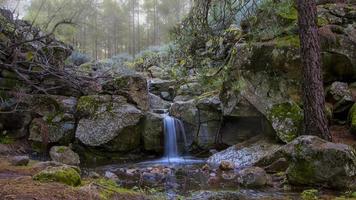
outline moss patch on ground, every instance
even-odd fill
[[[51,182],[51,181],[63,183],[70,186],[79,186],[81,183],[81,179],[80,175],[77,170],[71,167],[64,166],[62,167],[49,167],[35,175],[32,179],[43,182]]]

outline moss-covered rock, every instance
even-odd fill
[[[80,171],[79,172],[77,168],[75,168],[68,166],[62,166],[58,167],[48,167],[44,170],[34,175],[33,179],[38,181],[45,182],[51,182],[51,181],[55,182],[59,182],[67,185],[74,186],[78,186],[81,184],[81,180]]]
[[[350,131],[352,134],[356,134],[356,104],[354,104],[350,110],[348,120],[349,118],[350,126]]]
[[[140,145],[141,131],[141,119],[143,116],[142,112],[133,105],[126,103],[126,99],[121,96],[97,95],[95,96],[87,96],[80,98],[78,105],[78,110],[81,116],[76,132],[76,138],[85,145],[92,147],[103,147],[110,151],[129,151],[135,149]]]
[[[301,195],[302,200],[316,200],[320,199],[318,197],[318,192],[319,194],[318,190],[312,189],[308,189],[310,190],[304,190]]]
[[[356,153],[353,148],[347,145],[331,143],[314,136],[301,136],[291,142],[283,147],[278,151],[273,154],[278,155],[284,155],[289,162],[289,167],[287,171],[287,176],[289,183],[296,185],[301,185],[316,186],[321,185],[325,187],[336,188],[355,188],[356,166]]]
[[[276,132],[277,135],[280,140],[287,143],[291,141],[296,138],[300,134],[303,118],[303,112],[302,110],[297,104],[289,102],[285,102],[287,103],[278,104],[273,106],[272,107],[269,111],[268,118],[271,122],[272,126]]]

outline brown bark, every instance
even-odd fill
[[[321,49],[319,39],[317,23],[317,9],[315,0],[297,0],[299,16],[298,20],[301,45],[301,56],[303,72],[303,92],[304,114],[304,134],[311,135],[316,135],[328,140],[332,140],[327,121],[324,109],[325,109],[325,100],[322,77],[321,62]]]

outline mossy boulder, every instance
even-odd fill
[[[41,171],[35,175],[33,177],[34,180],[44,182],[58,182],[71,186],[78,186],[81,184],[81,180],[80,171],[76,168],[69,166],[62,166],[58,167],[48,167],[44,170]]]
[[[274,130],[275,130],[277,137],[282,141],[287,143],[298,137],[301,131],[303,118],[303,112],[301,108],[296,104],[291,102],[285,102],[287,103],[277,104],[272,106],[268,113],[268,118],[270,121]]]
[[[287,159],[289,166],[287,170],[287,179],[290,184],[302,186],[320,186],[338,189],[353,188],[356,186],[356,153],[354,149],[348,145],[332,143],[324,140],[315,136],[300,136],[291,142],[271,153],[260,161],[258,165],[261,166],[265,165],[266,166],[281,158]]]
[[[80,113],[81,117],[78,124],[76,132],[76,138],[84,145],[91,147],[101,147],[111,151],[121,151],[125,152],[138,148],[140,144],[141,132],[142,127],[140,122],[143,117],[143,113],[133,105],[127,103],[125,98],[121,96],[97,95],[92,96],[85,96],[79,99],[78,106],[78,112]]]

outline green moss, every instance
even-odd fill
[[[7,136],[1,135],[0,138],[0,144],[13,144],[14,143],[14,139]]]
[[[84,96],[80,98],[78,102],[77,109],[80,112],[88,114],[95,114],[99,106],[99,103],[95,97],[96,96]]]
[[[60,146],[62,147],[58,147],[57,152],[58,153],[64,153],[66,151],[66,147]]]
[[[290,35],[288,36],[276,38],[276,43],[277,47],[295,47],[300,48],[300,40],[298,35]]]
[[[284,142],[289,142],[296,138],[299,134],[301,130],[301,128],[303,117],[303,113],[301,108],[296,104],[292,102],[288,102],[284,103],[274,105],[270,110],[269,109],[268,116],[269,119],[272,123],[272,125],[276,132],[279,138],[280,139]]]
[[[113,180],[105,179],[100,179],[95,182],[100,186],[101,186],[100,194],[100,198],[104,200],[108,200],[112,199],[115,194],[126,195],[138,195],[138,193],[128,189],[120,188]]]
[[[321,27],[329,24],[329,22],[326,18],[320,17],[318,17],[318,19],[317,23],[319,27]]]
[[[314,177],[315,171],[317,170],[310,162],[303,160],[299,160],[298,162],[290,166],[287,172],[287,176],[290,181],[291,179],[293,183],[296,184],[305,185],[312,184],[314,183],[310,183],[311,178]]]
[[[310,190],[304,190],[301,195],[301,199],[304,200],[316,200],[320,199],[318,197],[318,190],[312,189],[308,189]]]
[[[51,181],[63,183],[67,185],[74,186],[79,186],[81,183],[81,179],[80,175],[77,170],[71,167],[50,167],[40,172],[33,177],[34,180],[44,182],[51,182]]]
[[[276,11],[279,16],[285,19],[294,21],[297,20],[298,16],[298,12],[296,8],[295,9],[294,1],[286,0],[288,1],[282,1],[281,3],[277,4]]]
[[[348,118],[350,123],[350,131],[352,134],[356,134],[356,104],[354,104],[351,109],[350,109]]]

